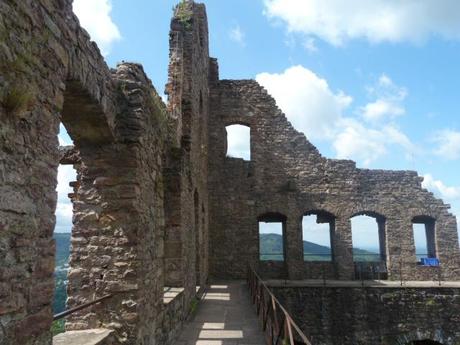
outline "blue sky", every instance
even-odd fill
[[[374,0],[350,0],[346,2],[338,0],[203,0],[207,7],[210,30],[210,53],[219,59],[221,78],[236,79],[255,78],[266,87],[297,129],[303,131],[325,156],[332,158],[348,158],[357,161],[357,167],[417,170],[425,179],[424,186],[452,205],[452,211],[460,216],[460,113],[460,2],[453,0]],[[163,93],[167,79],[169,23],[175,1],[165,0],[74,0],[74,9],[84,26],[103,51],[109,66],[113,67],[122,60],[141,62],[158,92]],[[235,154],[244,151],[241,137],[231,143]],[[61,182],[67,173],[61,173]]]

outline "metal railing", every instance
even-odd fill
[[[87,308],[91,306],[113,297],[113,296],[114,295],[110,294],[94,300],[92,301],[78,306],[64,311],[53,316],[53,321],[59,320],[76,312]]]
[[[248,283],[252,299],[252,303],[256,305],[256,309],[257,313],[261,319],[264,333],[265,333],[266,343],[270,345],[312,345],[305,335],[286,310],[277,299],[262,280],[252,267],[248,268]]]

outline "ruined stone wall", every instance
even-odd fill
[[[80,27],[68,1],[5,1],[0,4],[0,104],[1,133],[0,138],[0,247],[0,344],[51,344],[52,301],[54,285],[54,244],[52,237],[55,222],[56,192],[56,173],[60,158],[57,136],[61,120],[74,143],[78,158],[78,176],[72,197],[74,211],[68,293],[68,308],[108,294],[115,295],[110,300],[74,315],[67,321],[67,329],[85,329],[95,327],[114,328],[117,342],[125,344],[156,344],[156,328],[161,327],[163,304],[163,270],[164,206],[163,166],[168,147],[176,134],[164,105],[139,64],[124,64],[112,71],[107,67],[97,47]]]
[[[87,111],[80,114],[78,124],[68,120],[76,142],[81,145],[97,142],[102,145],[113,138],[114,111],[110,73],[94,43],[90,43],[87,33],[80,29],[67,1],[1,1],[0,8],[0,115],[1,124],[0,147],[0,244],[0,287],[0,339],[2,344],[48,344],[51,336],[49,330],[52,318],[51,302],[54,288],[54,244],[52,237],[55,221],[54,211],[56,206],[56,175],[59,158],[57,136],[65,91],[69,89],[68,102],[85,101]]]
[[[119,343],[153,344],[155,340],[155,331],[158,315],[162,308],[163,284],[163,241],[164,231],[162,166],[169,127],[166,109],[139,64],[123,64],[118,66],[113,78],[117,84],[117,94],[120,110],[116,118],[115,142],[101,150],[97,147],[80,147],[81,164],[78,189],[74,198],[74,220],[68,289],[69,299],[67,304],[70,308],[92,300],[96,297],[111,293],[115,296],[98,307],[82,311],[70,317],[65,327],[69,330],[105,327],[115,329]]]
[[[186,1],[177,6],[171,23],[169,80],[166,89],[169,100],[168,105],[171,115],[176,118],[177,134],[176,140],[177,146],[170,155],[166,168],[166,223],[165,256],[166,285],[185,287],[185,304],[190,303],[196,292],[196,286],[205,285],[208,273],[208,194],[207,190],[208,106],[208,76],[209,62],[207,20],[204,5]]]
[[[322,345],[358,345],[362,344],[405,345],[417,340],[433,340],[445,345],[455,345],[460,344],[460,330],[458,326],[460,315],[460,296],[459,289],[439,288],[346,288],[322,287],[282,288],[278,287],[272,289],[281,302],[288,310],[302,330],[313,344]]]
[[[412,219],[417,216],[428,216],[436,219],[436,251],[441,263],[443,279],[460,279],[458,239],[455,217],[448,212],[449,207],[421,187],[422,178],[412,171],[390,171],[357,169],[353,161],[326,159],[306,140],[305,136],[294,129],[266,91],[254,81],[216,80],[211,85],[210,166],[211,224],[212,274],[217,277],[227,277],[244,278],[248,263],[256,266],[269,277],[297,279],[329,277],[352,280],[354,273],[350,217],[360,214],[374,215],[384,219],[385,256],[390,279],[398,279],[401,266],[404,279],[438,279],[435,269],[417,266],[412,227]],[[303,262],[301,216],[313,211],[320,211],[334,216],[335,231],[332,237],[333,263]],[[285,246],[285,262],[259,262],[258,217],[268,213],[277,213],[286,217]],[[251,127],[251,161],[226,157],[226,125],[243,124]]]

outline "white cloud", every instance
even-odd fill
[[[65,224],[71,222],[72,216],[72,204],[70,203],[58,203],[57,205],[56,212],[56,216],[59,220],[60,218],[60,223],[64,223]]]
[[[278,105],[285,113],[287,117],[296,129],[305,133],[308,138],[314,140],[326,140],[330,142],[335,150],[337,158],[354,159],[368,166],[374,161],[387,154],[390,146],[395,146],[403,149],[407,155],[411,156],[418,151],[409,139],[395,124],[389,123],[378,124],[374,127],[370,124],[363,124],[354,118],[345,116],[344,112],[352,102],[352,98],[341,91],[332,91],[326,81],[302,66],[294,66],[279,74],[264,73],[257,75],[256,80],[267,89],[270,94],[274,97]],[[379,88],[378,94],[387,97],[386,92],[394,86],[389,77],[383,75],[379,80],[378,85],[368,92],[375,94]],[[398,97],[402,97],[403,91],[396,93]]]
[[[434,134],[433,141],[439,146],[435,149],[434,153],[439,156],[445,159],[452,160],[460,159],[460,132],[448,129],[444,130],[438,131]]]
[[[370,120],[377,120],[387,115],[390,116],[399,116],[405,114],[405,109],[386,100],[382,99],[377,99],[376,101],[368,104],[362,108],[363,115],[365,119]]]
[[[229,33],[229,36],[231,40],[237,43],[242,46],[245,46],[245,33],[244,33],[239,25],[237,25],[231,29]]]
[[[335,124],[341,119],[343,110],[349,106],[352,102],[352,98],[341,91],[333,92],[328,85],[327,81],[317,76],[314,72],[301,66],[294,66],[289,68],[280,74],[275,74],[263,73],[256,76],[256,80],[269,91],[269,92],[276,100],[279,107],[285,112],[289,119],[296,129],[306,134],[309,138],[316,139],[329,139],[333,137]]]
[[[58,182],[57,186],[58,198],[64,197],[63,198],[63,200],[68,200],[67,194],[72,192],[73,189],[69,185],[70,182],[75,181],[76,177],[76,172],[72,165],[59,165],[58,170]]]
[[[265,0],[265,12],[268,17],[279,19],[286,23],[290,32],[299,32],[309,36],[316,36],[334,45],[338,46],[351,39],[365,39],[371,42],[399,42],[408,41],[418,43],[432,36],[440,36],[447,39],[460,39],[460,2],[456,0],[404,0],[350,0],[346,1],[340,0]]]
[[[403,132],[393,124],[389,124],[377,129],[367,127],[354,119],[346,118],[340,122],[341,129],[333,141],[333,146],[336,152],[337,158],[344,159],[353,159],[363,163],[364,166],[369,166],[370,164],[388,153],[390,147],[394,146],[402,148],[405,152],[408,158],[417,153],[417,149]]]
[[[58,185],[57,183],[58,200],[56,210],[56,225],[55,232],[71,232],[72,216],[72,205],[70,199],[68,198],[68,194],[73,192],[73,189],[69,185],[70,182],[76,180],[76,172],[71,165],[60,165],[58,168]]]
[[[333,145],[337,155],[337,158],[344,159],[354,159],[362,162],[366,167],[374,160],[388,153],[385,144],[386,138],[382,132],[377,130],[367,128],[353,119],[344,122],[344,127],[334,140]]]
[[[242,158],[246,160],[250,160],[250,128],[246,126],[240,125],[231,125],[226,127],[227,135],[228,148],[227,149],[227,156],[237,158]]]
[[[311,53],[314,53],[318,51],[318,48],[317,48],[315,39],[311,37],[308,37],[305,41],[303,45],[306,50]]]
[[[440,180],[435,180],[431,174],[424,174],[424,180],[422,184],[423,187],[429,190],[438,196],[444,199],[449,200],[460,200],[460,187],[447,186]]]
[[[368,92],[371,97],[376,97],[376,100],[367,104],[363,107],[361,107],[360,111],[363,117],[368,121],[378,121],[387,118],[391,119],[405,114],[405,109],[402,103],[407,96],[407,89],[396,85],[387,75],[382,74],[375,86],[368,88]]]
[[[121,35],[117,26],[112,20],[110,13],[112,8],[110,0],[74,0],[73,5],[73,10],[79,19],[81,24],[89,33],[91,37],[98,45],[103,55],[105,56],[109,54],[112,44],[116,41],[121,39]]]

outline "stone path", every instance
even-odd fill
[[[245,282],[235,281],[212,285],[211,284],[198,307],[196,314],[190,322],[186,324],[182,333],[175,345],[265,345],[264,338],[255,310],[250,300],[248,288]]]

